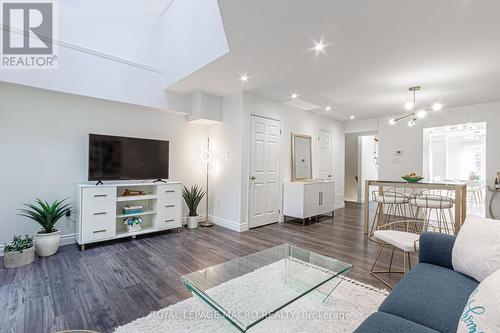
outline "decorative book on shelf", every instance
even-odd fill
[[[123,196],[136,196],[145,195],[145,192],[141,190],[135,190],[125,189],[124,193],[123,191]]]
[[[136,205],[132,206],[128,205],[123,207],[123,214],[136,214],[144,212],[144,207],[141,205]]]

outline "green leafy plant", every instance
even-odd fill
[[[26,217],[33,220],[39,224],[43,229],[42,233],[50,233],[58,230],[53,227],[59,220],[61,218],[65,215],[67,211],[71,209],[71,205],[66,203],[66,199],[61,200],[57,200],[51,203],[37,199],[35,204],[25,204],[23,205],[29,209],[20,209],[21,213],[19,215]]]
[[[13,242],[9,244],[5,244],[4,248],[4,252],[14,252],[18,251],[22,253],[23,251],[32,247],[33,247],[33,237],[28,236],[30,235],[25,235],[24,237],[20,236],[14,236],[13,241]]]
[[[197,185],[193,185],[189,190],[186,186],[183,186],[182,195],[188,207],[189,211],[189,216],[198,216],[197,213],[197,209],[199,204],[201,200],[204,196],[206,192],[204,191],[202,187],[198,187]]]

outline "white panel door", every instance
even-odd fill
[[[249,204],[249,228],[256,227],[271,223],[278,222],[279,212],[279,180],[280,158],[280,146],[281,134],[279,121],[269,119],[256,116],[252,116],[251,125],[250,169]]]
[[[317,145],[317,174],[315,178],[325,180],[332,180],[332,171],[331,134],[330,132],[322,130],[318,130],[317,135],[316,141]]]

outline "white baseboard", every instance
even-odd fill
[[[72,234],[70,234],[62,235],[61,238],[60,246],[67,245],[71,244],[76,243],[76,234],[74,233]],[[0,252],[1,250],[0,257],[3,256],[4,256],[4,245],[0,245]]]
[[[340,203],[337,203],[335,209],[338,209],[345,208],[345,202],[341,202],[343,203],[338,204]]]
[[[213,222],[215,224],[220,226],[234,231],[241,232],[249,230],[248,225],[247,223],[242,224],[222,218],[210,215],[209,216],[209,220]],[[207,219],[205,217],[206,215],[204,213],[203,215],[199,215],[199,221],[203,221]],[[182,217],[182,223],[183,225],[187,225],[187,217]]]
[[[228,229],[239,232],[243,232],[249,230],[248,224],[246,222],[242,224],[222,218],[214,216],[210,216],[210,220],[217,225],[221,226]]]

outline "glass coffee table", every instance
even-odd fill
[[[240,331],[245,332],[259,323],[293,302],[308,294],[313,293],[318,296],[318,301],[324,301],[342,281],[353,265],[287,244],[283,244],[263,251],[200,270],[186,275],[181,278],[185,287],[212,307]]]

